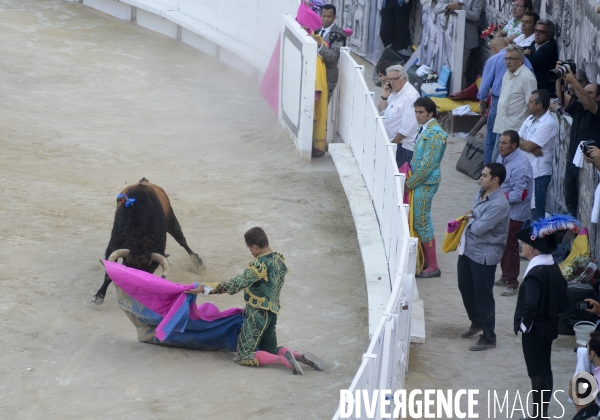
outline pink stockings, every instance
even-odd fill
[[[289,350],[297,361],[302,361],[302,357],[301,353],[297,352],[285,347],[281,347],[283,348],[280,348],[277,354],[279,355],[283,355],[285,352]]]
[[[290,369],[294,369],[284,355],[285,352],[289,350],[292,354],[296,360],[301,361],[301,354],[297,352],[290,350],[285,347],[281,347],[276,355],[262,351],[256,351],[256,356],[255,356],[259,363],[259,365],[280,364],[285,366]]]
[[[432,241],[426,243],[422,243],[422,247],[424,252],[424,263],[429,267],[423,272],[431,272],[439,269],[436,254],[436,243],[434,238]]]
[[[280,364],[285,366],[288,368],[292,369],[291,365],[288,361],[283,355],[284,354],[279,355],[275,355],[264,351],[257,351],[255,356],[258,361],[260,366],[264,365],[275,364]]]

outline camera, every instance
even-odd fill
[[[576,72],[576,65],[574,60],[570,59],[565,61],[560,62],[560,66],[556,68],[549,71],[548,75],[548,79],[553,82],[554,82],[566,74],[570,69],[573,74],[577,73]]]
[[[589,158],[591,158],[590,154],[591,152],[590,146],[596,146],[596,142],[593,140],[587,140],[582,143],[581,142],[581,147],[583,154]]]
[[[581,310],[590,309],[592,308],[592,305],[585,301],[580,301],[576,303],[576,306],[577,310]]]

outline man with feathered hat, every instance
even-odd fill
[[[522,332],[522,346],[528,374],[531,380],[534,418],[547,418],[548,406],[552,396],[553,380],[551,365],[551,353],[552,343],[558,336],[558,315],[568,309],[566,294],[567,284],[558,265],[554,261],[551,253],[557,249],[556,231],[571,231],[577,234],[581,228],[581,222],[569,215],[555,215],[535,222],[529,228],[519,231],[516,236],[523,244],[523,254],[529,261],[519,292],[514,318],[514,333]]]

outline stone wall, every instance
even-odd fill
[[[337,25],[343,28],[348,27],[353,29],[353,33],[347,42],[347,47],[351,47],[352,51],[362,56],[366,56],[369,48],[369,16],[371,11],[370,4],[367,4],[366,0],[330,0],[329,2],[335,6],[337,11]]]

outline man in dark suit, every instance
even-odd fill
[[[315,35],[319,35],[321,39],[314,37],[318,45],[318,53],[324,60],[326,68],[326,74],[328,85],[328,102],[330,101],[339,77],[338,63],[340,55],[340,48],[346,45],[346,33],[334,23],[336,19],[336,9],[334,5],[330,4],[325,4],[321,9],[322,28],[318,30]]]
[[[555,30],[555,25],[550,19],[540,19],[535,26],[534,41],[529,48],[525,50],[525,54],[533,67],[535,76],[538,84],[536,88],[546,90],[550,93],[551,97],[556,97],[555,87],[555,83],[550,81],[548,77],[548,72],[556,67],[556,63],[558,60],[558,51],[556,41],[554,40]]]
[[[391,45],[393,50],[396,51],[409,48],[411,44],[410,19],[413,0],[383,0],[382,6],[380,12],[381,17],[380,32],[380,37],[382,42],[385,47]]]
[[[569,307],[566,296],[567,284],[558,265],[554,261],[551,253],[557,249],[557,233],[567,231],[578,232],[581,228],[581,223],[572,216],[557,215],[539,220],[539,226],[534,230],[529,228],[519,231],[516,236],[522,242],[524,255],[529,261],[519,292],[514,318],[514,333],[522,332],[522,348],[528,375],[532,383],[533,415],[527,418],[549,418],[547,413],[553,390],[553,376],[551,362],[552,343],[558,336],[559,314],[566,312]]]

